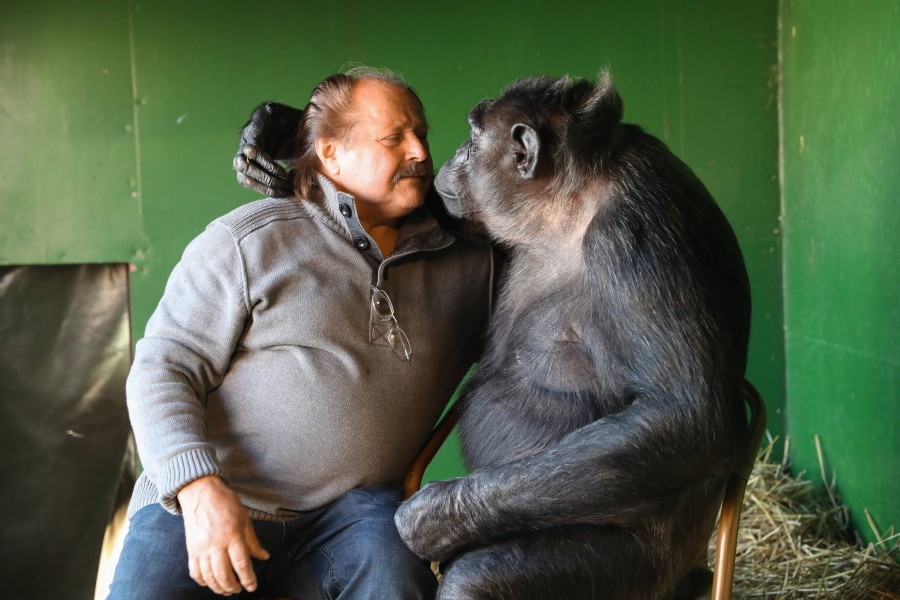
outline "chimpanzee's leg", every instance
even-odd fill
[[[555,600],[592,599],[615,600],[648,600],[666,597],[669,593],[670,568],[643,542],[627,531],[610,527],[576,526],[535,533],[460,555],[448,567],[438,592],[438,600]]]

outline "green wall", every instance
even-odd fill
[[[134,250],[142,244],[141,198],[136,194],[137,160],[131,88],[132,78],[129,48],[128,11],[124,2],[97,1],[89,11],[66,1],[5,2],[0,13],[0,212],[0,264],[45,263],[130,262]]]
[[[625,101],[626,116],[662,138],[701,176],[728,215],[744,249],[755,297],[749,376],[767,397],[773,433],[783,435],[784,363],[781,244],[778,175],[776,0],[727,4],[714,0],[674,0],[547,2],[532,0],[373,3],[357,0],[330,2],[178,2],[171,0],[139,3],[99,0],[87,6],[55,0],[5,5],[0,31],[0,264],[127,261],[133,265],[131,284],[134,332],[138,338],[182,249],[211,219],[256,196],[237,187],[230,167],[239,128],[255,105],[269,98],[299,105],[316,82],[350,61],[390,67],[402,73],[415,85],[427,107],[435,162],[439,165],[467,135],[466,113],[479,99],[497,94],[512,78],[539,73],[590,77],[609,66]],[[430,474],[443,477],[458,471],[451,447]]]
[[[788,415],[787,424],[792,437],[791,452],[795,469],[806,469],[817,479],[819,471],[814,436],[820,436],[827,468],[836,472],[838,490],[852,509],[853,524],[872,540],[863,510],[869,509],[881,530],[900,525],[900,409],[898,379],[900,375],[900,279],[896,265],[900,252],[900,134],[897,126],[900,103],[900,5],[894,1],[803,0],[783,3],[781,42],[783,57],[783,155],[784,261]]]

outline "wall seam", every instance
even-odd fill
[[[134,2],[128,1],[128,20],[129,52],[131,75],[132,101],[132,110],[135,157],[135,177],[136,187],[135,192],[138,205],[138,214],[141,222],[140,227],[142,234],[146,237],[144,230],[142,183],[141,152],[139,120],[139,102],[137,76],[135,41],[133,17],[135,10]]]
[[[788,306],[787,237],[785,178],[785,144],[784,99],[784,36],[783,36],[785,0],[779,0],[776,21],[776,43],[777,65],[776,84],[777,106],[778,181],[779,201],[779,221],[781,276],[782,331],[782,348],[784,359],[783,394],[784,404],[783,425],[786,437],[790,436],[790,409],[788,380],[790,371],[789,365],[790,357],[788,350],[789,312]],[[784,440],[787,452],[787,440]]]

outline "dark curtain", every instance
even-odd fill
[[[6,598],[41,599],[45,598],[92,599],[103,535],[121,487],[127,489],[135,467],[125,458],[130,432],[123,390],[131,353],[127,264],[109,265],[37,266],[0,267],[0,436],[2,468],[0,475],[0,532],[0,595]]]

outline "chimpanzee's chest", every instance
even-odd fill
[[[564,304],[544,301],[512,314],[500,310],[496,312],[489,360],[483,362],[466,391],[461,426],[463,453],[470,468],[503,463],[531,454],[557,441],[568,433],[603,416],[604,410],[594,361],[583,338],[580,319],[586,318],[577,302]]]
[[[506,363],[504,370],[514,375],[523,387],[536,394],[558,394],[589,393],[596,388],[596,369],[584,338],[586,321],[589,317],[587,309],[577,298],[566,301],[559,294],[536,303],[528,308],[508,317],[506,335],[498,339],[505,347],[495,349]]]

